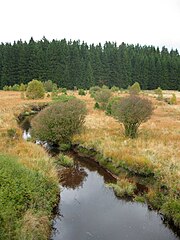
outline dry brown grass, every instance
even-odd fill
[[[51,159],[49,158],[47,154],[41,147],[34,144],[30,142],[27,142],[22,139],[22,131],[19,127],[17,123],[16,116],[26,109],[29,104],[42,102],[46,102],[50,101],[49,98],[38,100],[25,100],[21,99],[21,92],[10,92],[0,91],[0,152],[4,153],[8,153],[12,155],[17,156],[24,165],[29,168],[37,170],[56,181],[57,181],[57,174],[54,166]],[[6,134],[8,129],[12,129],[10,128],[15,128],[17,132],[17,139],[9,139]]]
[[[146,166],[153,167],[155,172],[161,180],[164,183],[171,187],[179,188],[180,166],[180,92],[175,92],[177,99],[177,105],[168,105],[167,103],[158,101],[155,98],[153,93],[148,96],[152,101],[155,108],[154,112],[150,120],[142,125],[139,130],[139,137],[136,139],[126,139],[123,133],[123,126],[113,118],[106,115],[103,111],[93,109],[94,102],[89,95],[80,98],[85,100],[87,104],[89,112],[86,118],[85,128],[84,132],[80,135],[75,136],[74,142],[78,142],[84,145],[93,147],[103,154],[106,157],[111,157],[114,163],[118,165],[118,162],[123,161],[127,163],[131,167],[140,169]],[[169,96],[173,93],[166,91],[165,94]],[[125,96],[125,94],[121,95],[119,96]]]

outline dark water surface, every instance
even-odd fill
[[[96,164],[91,162],[93,160],[89,160],[80,158],[76,159],[74,168],[63,170],[60,174],[62,184],[60,198],[60,202],[58,208],[59,213],[55,218],[53,222],[53,230],[51,238],[53,240],[87,240],[91,239],[104,240],[172,240],[179,239],[162,221],[160,215],[153,211],[148,210],[147,205],[124,200],[117,198],[111,189],[104,184],[115,181],[112,177]]]

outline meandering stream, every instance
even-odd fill
[[[53,240],[87,240],[91,239],[100,240],[171,240],[180,239],[161,221],[161,216],[154,211],[150,211],[147,206],[147,205],[120,199],[115,196],[113,190],[106,186],[106,183],[115,181],[110,175],[91,160],[80,157],[75,157],[75,166],[71,169],[62,170],[60,174],[62,188],[61,186],[60,202],[58,208],[58,213],[53,222],[53,230],[51,238]]]
[[[116,181],[113,177],[92,160],[80,157],[74,154],[74,167],[66,169],[62,169],[59,174],[61,184],[60,201],[57,209],[57,213],[53,221],[51,240],[88,240],[92,239],[97,240],[176,240],[180,239],[169,227],[168,225],[164,224],[161,218],[161,215],[155,211],[149,210],[146,204],[133,202],[126,199],[121,199],[116,197],[112,189],[107,186],[106,183],[111,183]],[[28,121],[23,124],[24,131],[23,136],[25,140],[30,136],[28,130],[30,126]]]

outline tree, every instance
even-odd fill
[[[54,144],[67,144],[71,143],[72,138],[74,134],[78,133],[81,129],[83,125],[86,114],[86,108],[85,103],[80,100],[75,98],[76,99],[70,99],[69,101],[65,102],[58,102],[46,108],[40,112],[37,116],[33,118],[32,123],[32,136],[43,141],[47,141]]]
[[[149,119],[152,114],[153,108],[151,101],[147,99],[134,95],[129,96],[122,99],[118,102],[115,102],[113,106],[112,105],[112,110],[114,117],[118,119],[118,121],[122,122],[124,126],[125,130],[125,134],[127,137],[134,138],[137,136],[137,131],[141,123],[145,122]]]
[[[44,88],[46,92],[52,92],[53,88],[53,84],[52,80],[47,80],[49,81],[45,81],[44,84]]]
[[[37,80],[32,80],[32,81],[28,83],[28,86],[26,92],[26,97],[29,99],[35,99],[44,98],[45,91],[43,85],[43,83]]]

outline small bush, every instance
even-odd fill
[[[98,102],[97,101],[94,105],[94,109],[100,109],[100,106]]]
[[[158,88],[154,90],[154,91],[157,96],[157,100],[161,101],[162,99],[163,101],[163,92],[161,88],[159,86]]]
[[[138,97],[139,96],[133,95],[128,96],[130,97],[126,97],[117,102],[115,102],[112,106],[113,116],[115,116],[119,121],[123,123],[125,130],[125,135],[129,137],[134,138],[137,136],[137,131],[141,123],[145,122],[149,119],[152,114],[153,108],[151,101],[147,99]]]
[[[99,104],[101,109],[105,110],[108,102],[110,98],[112,95],[111,91],[108,89],[101,89],[101,91],[96,92],[94,97],[97,103],[98,102]]]
[[[56,164],[66,167],[71,167],[75,164],[74,163],[73,159],[69,157],[62,154],[59,154],[59,155],[56,161]]]
[[[176,96],[173,92],[171,99],[170,100],[170,104],[173,105],[177,104],[177,101]]]
[[[66,151],[70,150],[71,146],[71,144],[60,144],[59,148],[61,152],[62,151]]]
[[[83,96],[84,95],[85,97],[86,93],[84,90],[85,89],[79,89],[78,92],[79,95]]]
[[[112,107],[115,102],[119,102],[120,101],[120,97],[112,97],[114,98],[110,98],[108,103],[106,107],[106,114],[108,115],[112,115]]]
[[[67,94],[67,89],[65,88],[61,88],[60,91],[61,93],[66,94]]]
[[[47,141],[51,143],[57,144],[61,144],[63,143],[67,144],[71,143],[71,140],[74,134],[78,133],[81,129],[83,125],[86,114],[86,108],[85,103],[79,100],[79,99],[73,98],[75,99],[71,99],[66,102],[59,102],[55,103],[48,107],[42,110],[39,114],[34,117],[31,123],[32,127],[32,137],[43,141]]]
[[[135,95],[139,94],[141,90],[140,85],[138,82],[136,82],[131,86],[129,88],[129,93],[131,94],[135,94]]]
[[[100,91],[101,91],[101,88],[98,86],[93,86],[95,87],[91,87],[89,90],[90,95],[93,99],[95,95],[95,94]]]
[[[119,87],[113,86],[111,88],[112,93],[113,92],[118,92],[119,91]]]
[[[15,139],[17,135],[17,130],[15,128],[11,128],[7,130],[7,136],[12,139]]]
[[[43,85],[43,83],[37,80],[32,80],[32,81],[28,83],[28,86],[26,92],[26,97],[29,99],[37,99],[44,98],[45,92]]]
[[[47,80],[49,81],[46,81],[43,83],[45,91],[48,92],[52,92],[53,88],[53,84],[52,80]]]

